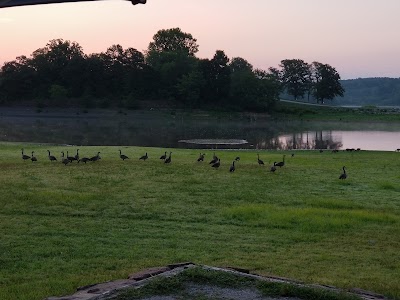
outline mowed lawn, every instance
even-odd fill
[[[221,166],[217,171],[208,165],[214,152],[207,149],[205,162],[197,163],[200,150],[169,149],[134,147],[80,147],[80,156],[93,156],[100,150],[102,159],[96,162],[74,163],[64,166],[60,161],[60,150],[75,155],[76,147],[3,143],[0,146],[0,299],[42,299],[46,297],[72,293],[80,286],[126,277],[131,273],[146,268],[186,261],[209,265],[242,267],[263,275],[276,275],[300,280],[305,282],[332,285],[345,289],[355,287],[371,290],[400,300],[400,152],[358,152],[302,151],[288,152],[266,151],[215,151],[221,159]],[[273,161],[282,161],[282,154],[286,154],[286,165],[274,173],[268,172]],[[21,148],[28,154],[34,150],[38,162],[22,161]],[[172,163],[166,166],[159,158],[166,151],[172,151]],[[241,159],[236,165],[236,171],[229,174],[229,166],[238,154]],[[347,180],[339,180],[342,166],[347,166],[348,176]],[[50,162],[47,156],[47,149],[58,158],[58,162]],[[123,161],[119,158],[119,149],[131,159]],[[149,157],[147,161],[138,160],[146,151]],[[258,166],[257,153],[266,165]]]

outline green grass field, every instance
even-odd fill
[[[47,157],[47,148],[59,158],[62,150],[75,154],[75,147],[2,143],[0,149],[0,299],[42,299],[48,296],[71,294],[79,286],[126,277],[131,273],[146,268],[184,261],[216,266],[233,266],[246,268],[263,275],[271,274],[300,280],[305,282],[332,285],[345,289],[355,287],[374,291],[400,300],[400,152],[340,152],[296,151],[294,158],[287,151],[286,166],[273,173],[269,172],[269,165],[276,161],[281,161],[283,152],[269,151],[216,151],[221,160],[221,167],[216,171],[208,165],[213,151],[206,151],[206,162],[200,163],[196,161],[200,151],[194,150],[172,149],[172,164],[166,165],[158,159],[167,149],[136,147],[80,147],[81,156],[93,156],[100,150],[102,159],[96,162],[65,165],[50,162]],[[23,146],[27,154],[35,150],[38,162],[22,161],[20,150]],[[234,173],[229,173],[229,165],[238,154],[241,158]],[[338,180],[343,165],[347,166],[348,176],[346,180]],[[132,159],[124,161],[119,159],[118,148]],[[257,164],[257,152],[267,165],[263,167]],[[149,158],[146,162],[138,160],[147,150]]]

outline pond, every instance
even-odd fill
[[[0,113],[0,141],[81,145],[105,145],[144,146],[174,148],[231,148],[288,150],[295,149],[333,149],[360,148],[364,150],[376,150],[393,151],[400,148],[400,124],[390,123],[314,122],[257,120],[250,118],[225,117],[221,118],[204,115],[175,114],[152,111],[128,111],[123,113],[115,111],[99,111],[85,113],[76,109],[55,109],[48,111],[37,112],[33,109],[1,108]],[[242,142],[225,144],[220,140],[233,140]],[[186,140],[203,142],[188,142]]]

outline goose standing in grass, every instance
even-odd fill
[[[346,169],[345,171],[346,167],[344,166],[341,168],[343,169],[343,173],[340,175],[339,179],[346,179],[347,178]]]
[[[97,155],[94,156],[90,158],[90,161],[97,161],[101,159],[100,154],[100,152],[98,152]]]
[[[235,161],[233,161],[231,166],[230,167],[229,172],[234,172],[235,170]]]
[[[34,155],[34,151],[31,152],[32,157],[31,155],[31,160],[32,162],[36,162],[37,160],[37,159]]]
[[[164,163],[167,164],[171,163],[171,159],[172,161],[171,156],[172,152],[170,152],[168,158],[165,159]]]
[[[167,152],[165,151],[164,155],[160,156],[160,160],[165,160],[167,157]]]
[[[212,167],[216,169],[218,169],[220,166],[220,159],[218,159],[218,161],[213,164]]]
[[[48,157],[50,161],[57,161],[56,157],[51,155],[51,154],[49,150],[47,150],[48,154]]]
[[[197,162],[203,162],[205,157],[205,153],[202,154],[201,152],[199,155],[199,159],[198,157]]]
[[[238,155],[235,159],[235,161],[240,161],[240,157]]]
[[[79,161],[79,149],[77,149],[75,157],[74,157],[76,161]]]
[[[70,161],[66,158],[65,157],[64,153],[65,152],[61,151],[62,157],[61,158],[61,162],[65,165],[67,165]]]
[[[260,165],[264,165],[264,162],[259,158],[259,154],[257,154],[258,158],[258,164]]]
[[[71,163],[75,160],[76,160],[74,156],[69,156],[68,150],[67,152],[67,158],[70,162]]]
[[[124,162],[125,159],[129,159],[129,157],[121,153],[123,152],[120,150],[119,149],[120,157]]]
[[[142,156],[138,159],[140,160],[144,160],[145,162],[148,158],[148,154],[146,151],[145,155]]]
[[[283,155],[283,161],[276,163],[275,162],[275,166],[283,167],[285,164],[285,156],[287,155]]]
[[[22,159],[25,161],[29,159],[31,159],[31,157],[25,154],[24,153],[24,149],[21,149],[22,153]]]
[[[213,158],[213,159],[208,163],[212,165],[218,162],[219,158],[215,155],[215,153],[214,151]]]
[[[90,158],[84,157],[80,159],[79,158],[78,163],[82,161],[82,162],[86,164],[89,160],[90,162]]]
[[[275,172],[276,170],[276,162],[273,162],[275,163],[271,166],[270,171],[271,172]]]

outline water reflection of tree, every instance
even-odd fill
[[[268,149],[283,150],[306,149],[340,149],[343,145],[341,141],[337,137],[333,136],[331,131],[317,131],[313,132],[308,132],[294,133],[291,135],[285,135],[263,140],[257,141],[256,146],[257,149]]]
[[[343,146],[342,142],[336,137],[332,135],[332,131],[316,131],[314,132],[295,133],[290,137],[286,138],[285,149],[338,149]]]

